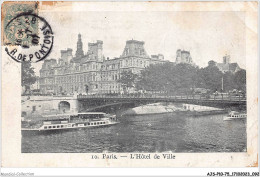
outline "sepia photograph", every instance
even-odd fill
[[[134,13],[122,12],[103,12],[96,16],[96,12],[66,14],[62,13],[42,14],[46,19],[70,19],[77,28],[71,29],[71,24],[56,24],[52,29],[55,33],[53,50],[57,50],[43,60],[31,65],[31,61],[22,62],[22,110],[21,114],[22,152],[107,152],[162,152],[166,151],[179,152],[246,152],[246,94],[245,41],[244,13],[216,12],[174,12],[170,13],[154,12],[138,12]],[[183,21],[188,25],[195,25],[193,19],[202,19],[201,29],[195,31],[170,21],[170,20]],[[216,31],[215,36],[211,37],[212,31]],[[63,31],[54,30],[55,28],[64,29]],[[63,41],[70,38],[68,42]]]
[[[155,159],[154,153],[165,159],[174,159],[183,153],[187,156],[206,153],[203,155],[236,153],[241,155],[253,152],[251,140],[253,129],[258,138],[257,128],[252,124],[258,124],[256,103],[254,108],[248,100],[257,98],[257,91],[252,91],[252,82],[257,83],[256,70],[250,70],[249,66],[257,66],[257,58],[248,58],[247,17],[245,10],[236,10],[236,2],[233,10],[206,10],[202,3],[196,2],[200,10],[189,10],[188,6],[177,2],[157,2],[125,3],[99,2],[102,4],[91,2],[35,2],[3,2],[2,7],[2,62],[3,72],[10,73],[11,66],[18,65],[20,71],[14,76],[5,74],[4,78],[20,76],[11,84],[17,88],[8,90],[16,92],[13,101],[19,107],[13,106],[18,124],[15,124],[18,143],[16,148],[22,156],[32,155],[31,157],[62,154],[79,153],[90,155],[93,160],[111,159],[118,160]],[[221,2],[213,2],[222,6],[233,4]],[[250,124],[252,131],[247,131]],[[8,115],[12,112],[9,107]],[[1,85],[7,89],[8,85]],[[196,5],[191,3],[191,7]]]

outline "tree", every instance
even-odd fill
[[[141,90],[154,91],[167,92],[172,89],[173,86],[171,78],[172,79],[173,79],[171,75],[172,69],[173,71],[174,64],[170,63],[163,63],[165,64],[161,64],[151,65],[144,69],[139,76],[136,84],[137,88],[137,89]]]
[[[30,86],[36,82],[36,78],[34,69],[31,65],[30,61],[23,61],[21,65],[21,78],[22,82],[21,82],[23,87],[25,87],[25,92],[23,93],[28,93],[26,92],[30,91]]]
[[[211,59],[208,63],[208,66],[216,66],[216,62],[212,60]]]
[[[242,69],[238,71],[237,71],[234,76],[234,82],[236,83],[237,87],[237,89],[241,90],[246,91],[246,70]]]
[[[172,63],[165,63],[161,64],[151,65],[141,71],[140,75],[136,79],[136,75],[132,77],[131,73],[124,73],[121,77],[120,82],[127,87],[132,87],[136,86],[137,90],[156,91],[166,93],[183,94],[188,94],[193,93],[194,88],[203,88],[211,90],[211,92],[220,91],[222,90],[222,77],[224,84],[224,91],[235,89],[245,90],[246,82],[246,74],[245,70],[240,70],[234,74],[230,72],[222,73],[216,65],[216,62],[212,61],[209,61],[208,66],[204,68],[199,68],[195,66],[189,64],[183,63],[178,64]]]
[[[176,65],[174,69],[171,73],[171,77],[178,79],[172,84],[178,85],[175,88],[178,93],[183,93],[187,94],[190,93],[193,88],[197,85],[198,79],[198,68],[189,64],[183,63]]]
[[[135,82],[138,76],[137,74],[132,73],[132,71],[130,70],[125,70],[127,71],[123,71],[120,75],[120,78],[116,81],[120,83],[121,83],[121,84],[123,88],[125,94],[127,90],[127,89],[135,87]]]
[[[165,76],[168,69],[166,69],[164,65],[156,64],[158,65],[151,65],[141,72],[141,73],[138,78],[137,84],[137,89],[142,90],[152,91],[156,91],[160,90],[164,88],[163,85],[164,84],[166,83]]]
[[[193,89],[196,84],[197,80],[197,72],[198,68],[193,66],[189,64],[183,64],[185,63],[180,64],[168,63],[163,63],[165,64],[161,64],[151,65],[141,72],[137,82],[138,89],[146,90],[151,91],[158,91],[170,93],[184,93],[191,92],[190,91],[192,87]]]
[[[201,68],[199,71],[198,76],[200,79],[202,83],[201,84],[203,88],[205,88],[209,89],[213,91],[220,91],[222,86],[222,81],[223,73],[219,70],[217,66],[211,65],[208,66],[204,68]]]
[[[230,72],[225,72],[223,75],[223,84],[224,88],[223,88],[226,93],[227,91],[235,89],[237,87],[235,82],[234,79],[234,74]]]

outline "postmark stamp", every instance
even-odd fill
[[[7,24],[5,28],[5,32],[11,39],[9,43],[5,43],[5,50],[9,56],[13,59],[18,62],[24,61],[28,61],[37,62],[42,60],[47,57],[51,50],[52,49],[54,37],[51,26],[49,24],[44,18],[34,14],[26,13],[21,13],[14,18]],[[37,22],[38,30],[35,31],[35,25]]]
[[[51,50],[53,45],[53,41],[54,37],[51,26],[49,24],[44,18],[37,15],[38,4],[27,4],[19,4],[19,6],[16,4],[3,4],[8,6],[9,11],[6,11],[4,21],[4,26],[2,26],[3,38],[3,45],[4,43],[6,53],[14,60],[18,62],[25,61],[37,62],[42,60],[47,57]]]

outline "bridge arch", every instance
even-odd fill
[[[64,113],[70,112],[71,105],[70,104],[68,101],[60,101],[58,105],[59,112]]]

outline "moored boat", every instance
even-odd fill
[[[247,118],[247,114],[245,113],[240,113],[235,111],[231,111],[226,117],[225,116],[223,120],[239,120],[246,119]]]
[[[84,128],[100,127],[114,125],[118,123],[119,123],[115,115],[112,115],[101,112],[85,112],[87,113],[67,114],[50,115],[42,117],[45,119],[38,121],[22,121],[22,135],[35,134],[48,133],[60,131],[73,130]]]

